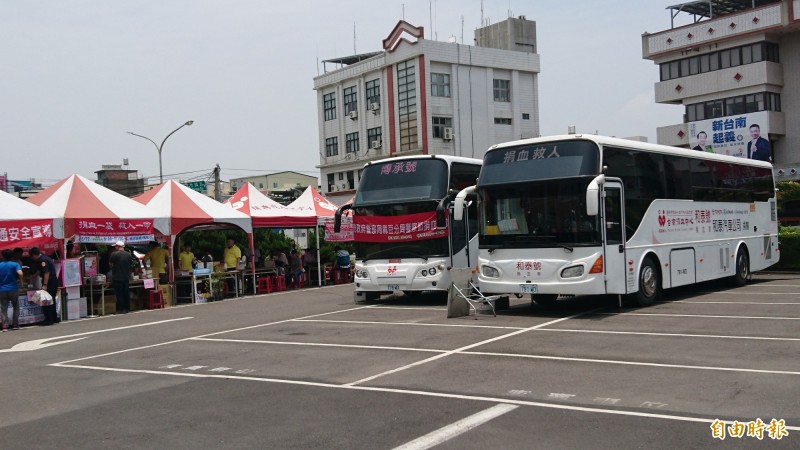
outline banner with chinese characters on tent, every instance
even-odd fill
[[[17,247],[23,248],[38,247],[43,249],[54,250],[58,247],[56,240],[53,234],[53,219],[24,219],[22,220],[0,221],[0,249],[14,248]]]
[[[153,221],[145,219],[79,219],[75,221],[75,233],[74,241],[81,243],[112,243],[118,241],[123,241],[129,244],[146,243],[155,240],[155,231]]]
[[[395,216],[355,216],[353,220],[353,239],[359,242],[398,242],[434,239],[448,236],[448,228],[436,229],[436,212],[426,212],[422,213]]]
[[[330,218],[326,218],[320,220],[324,226],[325,232],[325,241],[332,241],[341,242],[354,240],[354,234],[353,217],[350,215],[343,215],[341,218],[341,223],[340,232],[336,233],[334,230],[334,219]]]

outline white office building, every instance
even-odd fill
[[[323,64],[337,67],[313,79],[318,101],[320,165],[322,192],[341,204],[351,197],[359,182],[359,172],[366,162],[387,157],[421,154],[442,154],[481,158],[490,145],[516,139],[539,136],[538,82],[539,56],[536,52],[536,22],[519,17],[475,30],[475,46],[424,39],[424,28],[400,21],[383,42],[383,51],[327,60]]]
[[[655,84],[655,99],[657,103],[681,105],[686,109],[682,123],[666,125],[657,129],[657,143],[760,159],[772,159],[777,181],[800,180],[800,122],[796,119],[800,114],[800,0],[705,0],[682,3],[667,8],[673,25],[676,18],[689,18],[691,23],[642,36],[643,58],[651,60],[659,66],[660,81]]]

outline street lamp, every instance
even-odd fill
[[[162,155],[163,146],[167,139],[173,134],[185,126],[190,126],[193,124],[193,120],[189,120],[168,134],[159,146],[156,142],[149,138],[129,131],[127,133],[147,140],[154,144],[157,149],[159,158],[159,165],[160,183],[163,183]]]

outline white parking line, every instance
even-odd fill
[[[445,353],[449,350],[411,348],[403,347],[381,346],[342,344],[314,343],[302,342],[277,341],[259,340],[229,339],[206,338],[194,338],[191,340],[204,341],[238,343],[253,343],[260,344],[283,345],[308,346],[346,348],[370,349],[381,350],[394,350],[414,352]]]
[[[511,404],[562,410],[647,418],[652,418],[686,422],[711,424],[719,417],[709,418],[651,413],[616,409],[609,409],[522,400],[449,393],[378,387],[345,385],[295,380],[256,377],[231,374],[216,374],[135,369],[128,369],[60,363],[54,363],[49,366],[110,372],[147,374],[197,378],[214,378],[226,380],[234,379],[239,380],[340,389],[375,392],[425,396],[429,397]],[[796,426],[787,424],[786,429],[793,431],[800,431],[800,426]],[[741,417],[744,422],[753,419],[750,417]]]
[[[729,291],[722,292],[718,292],[711,291],[707,292],[698,292],[697,295],[710,295],[714,294],[733,295],[744,295],[751,296],[755,294],[762,295],[798,295],[798,292],[783,293],[777,292],[727,292]]]
[[[475,328],[496,329],[521,330],[525,330],[529,328],[523,327],[495,326],[489,325],[448,324],[441,324],[417,322],[399,322],[377,321],[340,320],[312,319],[294,319],[298,322],[334,323],[355,324],[367,324],[390,325],[424,326],[447,327]]]
[[[603,308],[596,308],[591,310],[554,320],[534,326],[502,335],[472,344],[413,363],[394,369],[390,370],[368,377],[346,384],[346,386],[353,386],[379,378],[384,376],[402,371],[443,358],[450,355],[458,353],[480,346],[540,328],[584,315],[590,314]]]
[[[711,338],[731,339],[754,340],[790,341],[800,341],[800,338],[763,337],[757,336],[744,336],[722,335],[693,334],[677,333],[638,332],[618,331],[596,330],[564,329],[539,329],[540,332],[550,332],[548,331],[559,332],[588,333],[607,334],[634,335],[662,336],[667,337]]]
[[[446,311],[448,308],[438,308],[430,307],[432,308],[420,307],[412,307],[392,306],[372,305],[371,308],[378,309],[406,310],[411,310],[434,311]]]
[[[91,359],[118,354],[130,352],[138,350],[151,348],[189,341],[193,339],[201,338],[234,332],[252,329],[290,322],[297,320],[293,318],[264,324],[260,324],[228,330],[211,333],[203,335],[186,338],[149,345],[137,347],[116,351],[75,359],[53,364],[55,365],[64,364]],[[297,319],[311,318],[351,311],[362,309],[367,307],[363,306],[313,315],[305,316]]]
[[[654,313],[594,313],[600,315],[625,316],[641,316],[664,317],[680,317],[703,318],[715,318],[738,319],[744,319],[777,320],[800,320],[800,317],[780,317],[758,316],[740,316],[718,315],[704,315],[682,314]]]
[[[676,301],[659,302],[659,304],[668,304],[672,303],[689,304],[724,304],[747,305],[785,305],[800,306],[800,302],[746,302],[724,301],[689,301],[680,300]]]
[[[472,415],[427,434],[395,448],[395,450],[426,450],[449,440],[491,420],[518,408],[518,405],[514,405],[502,403]]]
[[[583,362],[607,364],[656,367],[714,371],[757,373],[779,375],[800,375],[800,371],[788,371],[740,368],[705,366],[700,366],[662,363],[653,363],[632,361],[612,360],[595,359],[587,358],[563,357],[544,355],[534,355],[491,352],[476,352],[462,351],[458,354],[481,356],[496,356],[514,358],[563,361],[574,362]]]

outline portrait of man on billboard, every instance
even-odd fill
[[[771,162],[771,148],[768,140],[760,136],[760,126],[757,124],[752,124],[749,129],[751,140],[747,145],[747,154],[748,158],[764,161]]]

